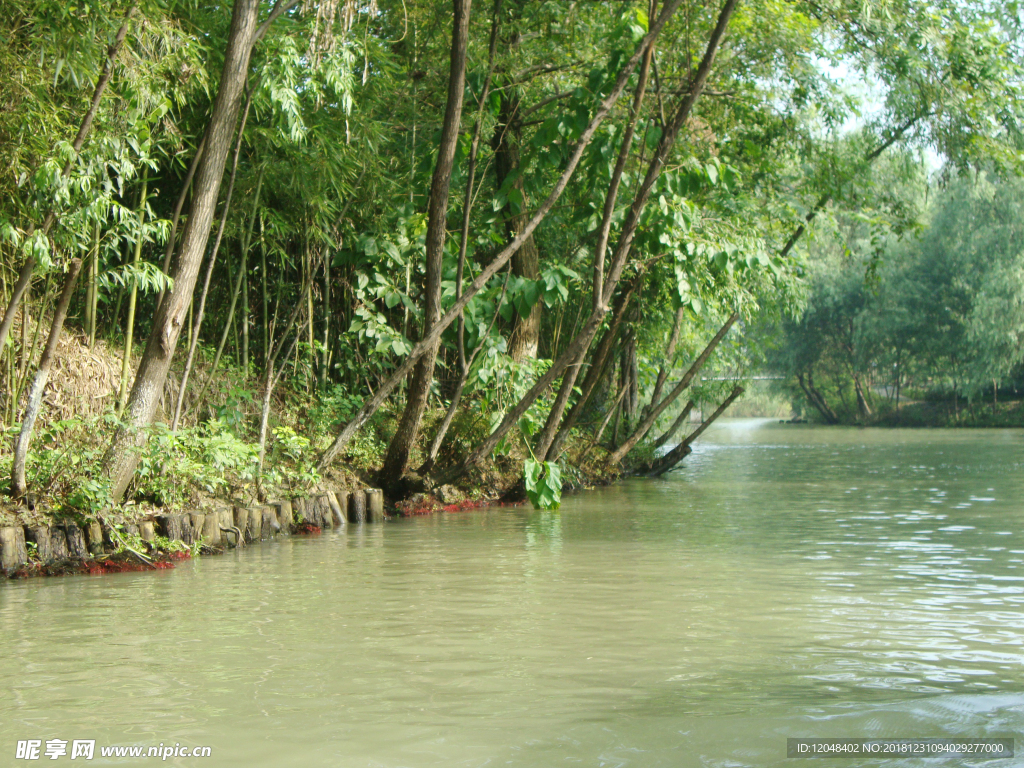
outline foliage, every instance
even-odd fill
[[[562,487],[561,470],[557,463],[551,462],[541,462],[531,458],[524,463],[524,477],[526,494],[535,509],[554,510],[560,508]]]

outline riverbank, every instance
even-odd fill
[[[874,403],[872,415],[864,417],[849,409],[840,415],[840,423],[845,426],[861,426],[907,428],[1024,428],[1024,399],[1001,396],[997,401],[989,400],[985,402],[935,398],[906,401],[901,403],[898,408],[891,402],[885,401]],[[822,421],[818,412],[811,411],[806,414],[816,421]]]
[[[95,574],[168,568],[178,561],[202,555],[222,554],[226,550],[255,544],[281,536],[304,534],[315,535],[327,529],[338,529],[353,525],[381,523],[386,519],[383,493],[379,488],[322,491],[310,495],[253,507],[225,505],[188,513],[154,515],[125,523],[106,516],[82,525],[71,520],[8,525],[0,527],[0,567],[5,575],[14,578],[79,574]]]

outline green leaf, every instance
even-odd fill
[[[524,464],[524,482],[527,495],[535,509],[554,510],[560,507],[562,485],[560,468],[555,462],[539,462],[534,459],[528,459]]]

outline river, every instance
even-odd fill
[[[680,469],[658,480],[634,480],[568,497],[558,513],[508,507],[407,519],[311,538],[299,537],[183,564],[171,571],[0,583],[0,754],[13,757],[19,739],[90,739],[98,744],[211,746],[212,758],[168,758],[164,765],[408,768],[499,766],[783,766],[787,737],[1012,737],[1024,728],[1024,480],[1021,431],[857,430],[734,420],[710,431]],[[811,760],[815,767],[950,765],[952,760]],[[92,765],[153,764],[160,761],[102,758],[98,749]]]

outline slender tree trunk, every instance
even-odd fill
[[[683,391],[689,387],[691,381],[707,362],[711,355],[739,317],[739,313],[734,312],[727,320],[708,344],[670,393],[659,403],[653,405],[647,416],[638,426],[631,436],[608,457],[608,465],[619,463],[647,433],[661,415],[679,396]]]
[[[857,404],[859,413],[862,418],[870,418],[873,414],[872,410],[868,402],[861,379],[859,374],[854,373],[853,378]]]
[[[235,312],[242,285],[246,275],[245,268],[246,256],[249,246],[255,218],[257,214],[260,193],[262,186],[262,173],[258,178],[256,191],[254,195],[253,207],[241,245],[240,269],[233,285],[226,320],[209,373],[200,391],[196,397],[195,405],[201,402],[205,393],[214,379],[220,363],[235,316]],[[305,277],[307,284],[311,282],[311,272]]]
[[[623,401],[623,411],[629,425],[634,424],[639,408],[639,370],[635,332],[635,327],[631,323],[626,329],[620,366],[622,381],[627,387],[627,391]]]
[[[612,319],[602,338],[593,352],[590,366],[582,384],[580,395],[565,417],[545,455],[545,460],[555,460],[561,453],[563,444],[589,402],[611,359],[611,353],[631,301],[642,284],[643,274],[639,274],[630,284],[628,288],[618,294],[612,313]],[[564,379],[562,387],[566,386]]]
[[[259,7],[259,0],[235,0],[225,55],[225,62],[207,133],[207,145],[196,172],[192,209],[184,230],[173,290],[168,294],[154,318],[152,330],[125,411],[125,423],[117,431],[104,459],[105,470],[110,482],[112,499],[120,500],[135,472],[143,434],[142,428],[151,423],[156,412],[183,321],[187,312],[207,241],[232,136],[240,108]]]
[[[322,357],[320,367],[319,387],[321,391],[326,390],[328,379],[330,360],[330,325],[331,307],[330,254],[325,254],[323,261],[323,295],[322,299],[323,311],[323,324]]]
[[[507,235],[510,242],[521,233],[528,219],[527,208],[529,202],[521,172],[520,151],[522,132],[518,114],[521,107],[521,94],[518,88],[511,86],[502,90],[498,121],[494,136],[494,154],[495,184],[501,189],[507,178],[515,174],[515,178],[508,192],[510,198],[518,196],[518,205],[510,199],[503,210]],[[542,303],[539,299],[531,308],[528,316],[522,317],[516,312],[513,319],[513,326],[509,341],[509,354],[515,362],[537,358],[542,318]],[[511,258],[513,275],[529,280],[537,280],[540,276],[539,251],[532,235],[524,239],[522,246]]]
[[[137,7],[133,4],[126,13],[123,21],[107,51],[107,55],[102,72],[94,90],[92,101],[83,119],[72,146],[76,157],[68,160],[62,170],[61,178],[67,178],[70,174],[78,154],[81,150],[90,132],[103,95],[113,72],[113,67],[118,53],[126,35],[130,21]],[[35,256],[28,256],[19,273],[19,278],[12,292],[3,319],[0,323],[0,350],[4,350],[15,314],[29,284],[36,265]],[[47,235],[56,219],[56,209],[51,209],[45,216],[42,226],[43,236]]]
[[[604,314],[607,301],[605,297],[605,260],[618,193],[626,163],[631,153],[633,140],[646,90],[653,54],[654,44],[653,40],[644,53],[630,114],[622,140],[616,162],[605,197],[601,224],[595,251],[592,283],[593,301],[593,311]],[[543,429],[538,437],[535,454],[548,461],[556,435],[589,346],[589,342],[582,350],[579,357],[566,369],[561,385],[550,410]]]
[[[581,464],[586,456],[593,447],[599,444],[602,436],[612,418],[619,410],[621,401],[626,392],[626,386],[622,386],[613,402],[611,407],[606,414],[593,438],[576,460],[577,465]]]
[[[678,343],[685,311],[685,307],[680,307],[676,313],[672,330],[666,348],[664,361],[660,368],[648,406],[644,410],[641,418],[646,418],[652,408],[660,401],[662,390],[673,367],[675,352]]]
[[[698,428],[670,452],[656,462],[647,474],[651,476],[660,476],[675,466],[692,451],[691,445],[737,398],[743,394],[744,388],[740,386],[736,386],[729,395],[710,417],[705,419]]]
[[[30,389],[19,435],[15,447],[12,465],[11,486],[11,495],[16,499],[22,499],[27,492],[26,471],[26,459],[35,423],[41,407],[43,394],[69,306],[83,262],[76,258],[70,262],[63,289],[56,306],[50,333]]]
[[[128,313],[125,329],[125,340],[119,391],[117,403],[118,412],[122,411],[124,406],[130,369],[138,288],[138,279],[133,279],[129,295]],[[136,270],[140,263],[147,201],[148,167],[144,165],[138,212],[138,230],[134,247],[132,265]]]
[[[173,211],[162,268],[163,274],[169,274],[171,260],[176,242],[176,236],[182,208],[192,183],[197,166],[205,147],[206,135],[204,134],[194,154]],[[165,291],[161,290],[156,303],[158,309],[164,299]]]
[[[262,324],[263,354],[265,363],[269,361],[270,354],[269,339],[269,310],[267,264],[266,255],[266,246],[263,219],[261,215],[260,222],[261,286],[262,314],[261,318]]]
[[[612,89],[598,107],[574,148],[564,169],[545,200],[535,212],[521,234],[497,254],[487,266],[483,268],[460,299],[456,301],[429,333],[415,345],[403,363],[377,389],[363,404],[341,431],[332,444],[318,459],[317,465],[321,470],[327,467],[351,440],[362,426],[381,406],[422,357],[428,352],[444,331],[459,315],[468,303],[509,260],[522,243],[547,216],[566,188],[595,133],[618,100],[646,48],[660,33],[667,21],[678,8],[683,0],[669,0],[657,19],[650,25],[648,33],[640,42],[630,59],[625,62]]]
[[[441,317],[441,279],[450,183],[461,118],[467,60],[468,34],[471,0],[453,0],[454,9],[447,103],[442,128],[437,160],[433,176],[428,204],[428,221],[426,239],[426,277],[424,315],[422,338],[426,339]],[[396,487],[407,467],[410,454],[415,444],[432,381],[439,342],[434,342],[417,363],[410,381],[405,409],[396,432],[391,441],[381,472],[381,481],[386,489]]]
[[[242,250],[241,258],[242,280],[242,306],[240,319],[242,343],[241,354],[241,366],[245,376],[248,377],[249,367],[249,311],[248,288],[249,283],[247,258],[248,252],[248,246]],[[249,230],[251,234],[252,223],[250,222]]]
[[[668,430],[653,443],[653,448],[656,449],[660,448],[672,439],[678,431],[687,421],[695,405],[694,400],[689,400]]]
[[[483,118],[491,88],[503,0],[494,0],[488,60],[488,67],[478,104],[477,120],[474,130],[467,166],[467,177],[463,199],[463,214],[456,274],[456,300],[462,297],[477,160],[483,124]],[[431,470],[459,406],[472,364],[482,347],[482,341],[467,360],[465,345],[465,314],[459,313],[456,338],[459,380],[445,415],[429,447],[425,461],[416,471],[421,475]],[[495,313],[483,339],[489,336],[499,315],[498,311],[504,299],[508,281],[507,275]]]
[[[96,338],[98,299],[98,287],[97,283],[100,239],[100,225],[98,221],[94,225],[93,247],[89,257],[89,264],[88,287],[86,300],[87,306],[87,328],[90,350],[94,347]]]
[[[205,308],[212,276],[229,213],[232,199],[242,141],[253,94],[249,92],[243,112],[233,155],[232,167],[220,222],[215,240],[209,256],[200,297],[199,306],[193,322],[192,313],[193,299],[189,300],[189,347],[176,402],[171,428],[172,432],[177,430],[183,408],[183,403],[194,361],[200,333],[205,315]],[[258,184],[258,190],[263,179],[261,174]]]
[[[297,345],[298,340],[304,331],[304,323],[297,328],[289,347],[281,361],[280,366],[275,373],[275,366],[287,338],[300,313],[303,303],[300,299],[296,304],[291,314],[280,338],[274,345],[273,350],[268,350],[266,366],[263,381],[263,397],[259,433],[259,447],[258,452],[260,473],[264,465],[266,443],[269,421],[270,403],[273,391],[277,384],[290,356]],[[307,317],[304,322],[309,322]]]
[[[813,380],[813,373],[809,370],[806,375],[806,381],[803,373],[797,374],[797,380],[812,406],[816,408],[825,420],[827,424],[833,425],[838,423],[839,419],[834,410],[830,407],[822,394],[815,388]]]

